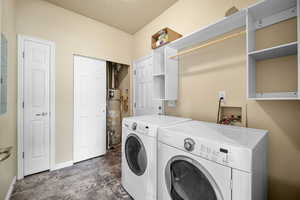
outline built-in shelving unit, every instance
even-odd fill
[[[257,68],[258,62],[277,58],[281,58],[293,55],[298,56],[298,61],[299,59],[298,52],[299,46],[297,41],[287,43],[260,50],[256,50],[256,43],[257,31],[263,28],[266,28],[272,25],[275,25],[287,20],[297,17],[298,23],[297,31],[298,33],[298,39],[299,37],[299,6],[296,0],[269,0],[254,5],[248,8],[247,17],[247,87],[247,91],[248,99],[253,100],[296,100],[300,99],[299,92],[300,83],[299,82],[299,73],[300,69],[298,63],[298,70],[294,73],[298,73],[298,85],[296,86],[297,90],[291,92],[292,88],[286,91],[277,91],[277,88],[272,89],[277,92],[270,92],[258,91],[257,80],[257,76],[259,72]],[[268,81],[268,76],[263,74],[265,78],[263,79]],[[280,77],[280,71],[275,75]],[[278,83],[274,83],[275,88]],[[283,84],[285,80],[281,80]],[[274,34],[272,37],[276,37]],[[283,65],[282,67],[288,67]],[[282,30],[283,32],[286,30]]]
[[[193,47],[198,44],[208,41],[238,29],[246,26],[246,32],[244,31],[236,35],[236,36],[247,33],[247,93],[248,99],[257,100],[291,100],[300,99],[300,69],[298,64],[298,91],[284,91],[268,93],[256,92],[256,63],[260,61],[270,59],[293,55],[298,55],[299,46],[297,41],[295,41],[260,50],[256,50],[256,31],[274,24],[296,17],[298,18],[298,38],[300,38],[300,24],[299,20],[300,6],[297,0],[266,0],[253,5],[234,14],[198,30],[186,36],[176,40],[158,49],[154,50],[154,68],[153,72],[154,86],[154,98],[161,100],[177,100],[178,96],[178,68],[179,70],[178,61],[181,52]]]

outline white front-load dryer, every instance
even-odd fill
[[[210,123],[195,121],[190,121],[177,125],[158,129],[158,200],[197,200],[201,199],[208,200],[267,200],[267,175],[266,170],[267,156],[267,131],[261,130],[227,126]]]
[[[136,200],[157,200],[157,128],[184,122],[190,119],[188,119],[161,115],[151,115],[149,116],[145,116],[125,118],[122,124],[122,185],[132,198]]]

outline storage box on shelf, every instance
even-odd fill
[[[182,37],[182,35],[176,32],[169,28],[164,28],[152,36],[151,43],[152,49],[155,49],[163,46],[181,37]]]
[[[289,58],[293,59],[292,55],[296,55],[299,61],[298,50],[299,46],[296,38],[294,42],[287,42],[267,48],[257,50],[257,40],[256,42],[257,32],[261,29],[266,29],[271,26],[278,26],[286,20],[290,20],[296,17],[298,21],[297,24],[296,31],[299,39],[299,4],[297,0],[269,0],[257,4],[248,8],[247,19],[247,91],[248,99],[255,100],[296,100],[300,99],[299,93],[300,89],[299,70],[300,72],[298,61],[295,65],[295,73],[298,74],[296,85],[290,89],[286,88],[286,91],[280,91],[280,88],[275,87],[280,83],[276,82],[273,84],[275,88],[273,90],[276,92],[262,91],[258,91],[257,84],[257,77],[259,72],[264,71],[257,69],[259,62],[274,59],[278,59],[290,56]],[[275,73],[278,78],[272,80],[279,80],[282,84],[286,81],[281,79],[280,71]],[[271,80],[271,74],[264,75],[263,79],[269,81]],[[291,66],[283,66],[287,70],[292,70]],[[271,36],[276,38],[276,34]],[[280,41],[279,37],[277,41]]]

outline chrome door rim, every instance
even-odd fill
[[[143,143],[139,137],[135,134],[132,133],[128,135],[125,142],[125,148],[124,148],[126,160],[128,166],[133,173],[138,176],[142,176],[145,172],[148,166],[148,162],[146,149]],[[140,172],[136,172],[138,171],[132,167],[130,159],[127,157],[129,157],[127,153],[127,143],[129,138],[133,138],[132,137],[137,140],[140,145],[142,150],[144,151],[146,159],[146,165],[145,169]]]
[[[169,160],[165,169],[165,176],[166,186],[170,197],[172,198],[171,193],[171,172],[171,164],[175,161],[185,161],[193,165],[204,174],[213,188],[214,191],[217,197],[217,200],[224,200],[224,198],[221,191],[211,174],[197,161],[193,159],[186,156],[175,156]]]

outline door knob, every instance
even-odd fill
[[[47,116],[49,114],[47,112],[44,112],[36,114],[36,116]]]

